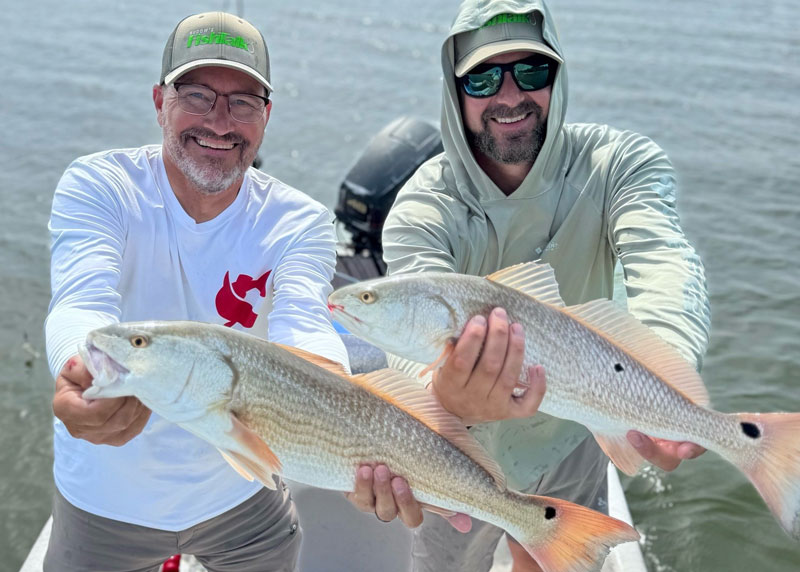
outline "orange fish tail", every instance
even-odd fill
[[[523,527],[522,533],[512,534],[517,541],[527,550],[545,572],[599,572],[611,548],[621,543],[638,540],[640,536],[635,529],[623,522],[598,512],[576,504],[558,499],[529,495],[523,495],[528,502],[534,504],[539,508],[534,517],[540,520],[538,524],[530,524],[531,533],[526,534]],[[546,533],[542,534],[541,518],[544,518]]]
[[[755,414],[744,413],[736,415],[743,435],[752,442],[754,448],[739,461],[735,458],[731,459],[745,474],[755,486],[776,518],[787,533],[796,540],[800,540],[800,413],[775,413]]]

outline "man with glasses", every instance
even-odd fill
[[[383,228],[383,249],[389,273],[444,271],[484,275],[518,263],[540,260],[553,266],[562,298],[570,305],[613,296],[615,264],[621,262],[630,311],[678,349],[687,360],[699,367],[707,345],[710,319],[703,269],[699,258],[683,234],[675,208],[676,181],[673,169],[662,149],[643,136],[597,124],[566,124],[567,65],[550,12],[542,0],[464,1],[442,50],[443,82],[442,130],[444,153],[424,163],[401,190]],[[464,420],[506,472],[509,488],[562,498],[607,512],[605,479],[608,460],[585,427],[536,413],[545,391],[545,373],[539,365],[525,373],[532,387],[518,397],[513,388],[521,376],[524,337],[537,335],[509,322],[503,309],[497,307],[488,318],[473,317],[441,369],[425,379],[444,407]],[[488,571],[502,530],[476,521],[468,535],[469,522],[463,514],[450,519],[426,518],[414,534],[414,571]],[[364,511],[374,511],[382,521],[398,516],[410,527],[422,523],[421,509],[400,477],[389,478],[386,467],[361,467],[352,501]],[[668,470],[704,451],[695,444],[658,441],[632,431],[619,446]],[[541,569],[516,542],[509,539],[515,571]]]
[[[115,322],[158,319],[203,321],[229,326],[319,354],[347,365],[347,352],[331,324],[326,302],[335,265],[335,235],[327,209],[304,194],[251,167],[263,137],[272,106],[269,57],[261,32],[240,18],[219,12],[194,15],[180,22],[166,43],[160,81],[152,90],[157,119],[163,131],[163,144],[102,152],[77,159],[66,170],[56,189],[50,222],[52,241],[52,300],[46,324],[48,359],[57,383],[53,403],[55,418],[55,494],[52,532],[45,563],[47,571],[158,570],[160,563],[176,552],[192,553],[211,571],[295,570],[301,535],[294,506],[282,482],[275,491],[241,477],[212,446],[153,413],[133,397],[84,402],[82,394],[93,378],[75,351],[90,330]]]

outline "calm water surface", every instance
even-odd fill
[[[162,45],[175,23],[190,12],[243,7],[245,16],[265,32],[273,61],[274,107],[261,154],[265,170],[333,207],[339,183],[374,133],[401,114],[438,122],[440,99],[439,49],[455,11],[454,1],[407,0],[391,4],[361,0],[338,2],[148,2],[39,0],[15,3],[13,26],[6,24],[0,50],[4,80],[0,117],[5,133],[0,142],[0,429],[0,570],[16,571],[48,515],[52,490],[51,381],[44,357],[42,326],[49,297],[47,220],[53,189],[64,168],[77,156],[109,148],[136,146],[161,140],[151,101],[151,85],[158,80]],[[723,411],[800,411],[800,133],[800,6],[796,0],[745,2],[614,0],[602,4],[585,0],[553,2],[568,62],[570,88],[568,120],[606,123],[650,135],[668,151],[680,176],[679,208],[686,231],[702,255],[707,270],[713,316],[712,338],[703,373],[716,408]],[[710,453],[669,475],[653,470],[624,483],[651,572],[798,572],[800,548],[785,537],[745,477]]]

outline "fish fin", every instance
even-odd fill
[[[348,377],[351,381],[404,411],[449,441],[488,472],[494,479],[498,489],[505,490],[505,476],[499,466],[488,454],[483,447],[469,432],[459,418],[445,410],[433,394],[402,372],[387,368],[364,374]]]
[[[247,467],[264,486],[272,490],[277,490],[277,486],[273,477],[273,473],[263,470],[263,467],[249,457],[241,454],[235,451],[230,451],[230,454],[235,460],[239,464]]]
[[[264,441],[253,431],[231,414],[232,426],[230,436],[242,447],[239,451],[228,449],[223,452],[229,455],[247,472],[253,475],[268,488],[276,491],[276,485],[273,478],[273,474],[280,474],[282,468],[279,459]]]
[[[456,515],[458,512],[425,503],[420,503],[420,505],[423,509],[435,514],[437,514],[445,518],[449,518]]]
[[[340,363],[314,353],[294,347],[278,343],[273,343],[273,345],[277,346],[301,358],[336,374],[345,376],[349,376],[350,372]]]
[[[742,432],[747,431],[755,450],[741,456],[741,460],[729,457],[727,459],[737,465],[752,482],[773,514],[787,533],[796,540],[800,540],[800,413],[771,413],[755,414],[742,413],[734,415],[738,418]]]
[[[452,340],[448,340],[445,347],[440,355],[434,362],[430,364],[421,371],[418,375],[420,378],[424,376],[428,373],[434,371],[443,365],[446,360],[453,351],[455,346],[455,344]]]
[[[553,268],[547,263],[533,261],[515,265],[505,268],[486,276],[487,279],[519,291],[534,298],[538,301],[557,307],[564,307],[565,303],[561,297]]]
[[[673,347],[652,330],[612,301],[603,298],[586,303],[567,307],[561,311],[632,356],[654,375],[693,402],[704,407],[709,405],[709,396],[701,377],[692,365]]]
[[[251,482],[254,480],[254,477],[243,468],[229,455],[221,449],[218,450],[222,456],[240,476]]]
[[[595,438],[598,444],[616,467],[629,476],[634,476],[644,463],[644,459],[628,441],[626,435],[610,435],[593,432]]]
[[[537,511],[531,515],[529,534],[513,532],[514,537],[538,563],[544,572],[599,572],[611,548],[621,543],[638,540],[639,536],[638,532],[626,523],[601,513],[570,502],[552,498],[529,495],[520,495],[524,502],[536,505]],[[547,531],[542,533],[543,521]]]
[[[398,356],[396,354],[388,355],[387,353],[387,359],[390,368],[401,372],[413,379],[422,377],[421,371],[426,367],[424,363],[419,362]]]

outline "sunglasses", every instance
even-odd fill
[[[471,97],[480,98],[493,96],[500,90],[506,72],[510,72],[518,88],[523,91],[537,91],[553,84],[558,66],[557,62],[545,56],[539,55],[534,55],[527,58],[513,62],[502,64],[480,64],[461,77],[460,81],[465,93]]]

